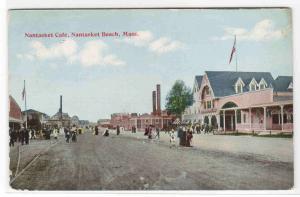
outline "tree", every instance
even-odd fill
[[[181,115],[184,111],[186,107],[191,105],[193,101],[193,95],[191,89],[185,85],[185,83],[181,80],[176,80],[172,88],[169,92],[166,98],[166,110],[171,113],[176,115],[177,117],[181,117]]]

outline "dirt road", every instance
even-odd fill
[[[293,187],[293,163],[269,160],[253,154],[240,154],[208,150],[202,150],[195,148],[171,148],[166,144],[160,142],[137,139],[122,135],[120,136],[112,135],[108,137],[99,136],[95,136],[90,133],[86,133],[78,136],[78,142],[67,144],[62,136],[56,144],[52,143],[50,148],[46,150],[47,146],[39,148],[44,150],[39,153],[39,157],[26,168],[11,184],[14,189],[43,190],[161,190],[194,190],[227,189],[288,189]],[[24,157],[21,159],[19,172],[29,163],[36,154],[27,157],[23,152]],[[12,156],[11,168],[15,169],[17,155]]]

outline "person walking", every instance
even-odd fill
[[[31,129],[31,138],[29,139],[36,139],[35,132],[35,130],[33,129]]]
[[[116,130],[118,136],[120,133],[120,128],[118,124]]]
[[[14,129],[10,128],[9,131],[10,140],[9,144],[10,148],[11,146],[14,147],[14,144],[16,133]]]
[[[99,131],[97,126],[95,126],[95,135],[98,135]]]
[[[65,134],[66,142],[69,143],[70,135],[71,135],[69,129],[67,128],[64,129]]]
[[[160,130],[157,126],[156,130],[156,134],[155,139],[156,137],[159,141],[160,137]]]
[[[175,136],[174,129],[172,129],[172,130],[169,135],[170,135],[170,148],[177,146],[175,144]]]
[[[25,129],[25,131],[24,136],[26,145],[30,144],[29,143],[29,129]]]
[[[58,129],[56,128],[53,129],[53,133],[54,139],[56,139],[57,141],[58,137]]]
[[[73,127],[71,129],[72,142],[76,142],[77,140],[77,129],[75,125],[73,125]]]
[[[188,131],[187,138],[187,144],[186,145],[187,147],[191,147],[191,143],[193,136],[192,131]]]

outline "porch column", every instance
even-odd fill
[[[251,108],[249,108],[249,120],[250,132],[252,129],[252,119]]]
[[[224,132],[226,132],[225,119],[225,110],[223,110],[223,128]]]
[[[209,120],[209,125],[211,125],[211,117],[213,116],[210,115],[208,116]]]
[[[266,130],[266,107],[263,107],[264,115],[263,123],[264,125],[264,130]]]
[[[235,114],[235,130],[238,130],[236,129],[237,125],[237,110],[236,109],[234,110]]]
[[[285,106],[282,105],[280,106],[281,110],[281,128],[283,132],[283,107]]]
[[[220,114],[217,114],[216,116],[218,128],[219,131],[220,129]]]

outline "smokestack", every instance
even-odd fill
[[[62,95],[60,95],[60,117],[62,120]]]
[[[153,111],[154,116],[156,113],[156,91],[152,91],[152,97]]]
[[[157,114],[160,115],[161,113],[161,95],[159,94],[161,94],[160,90],[161,92],[160,88],[160,84],[157,84],[156,87],[157,99],[156,97],[157,101]]]

